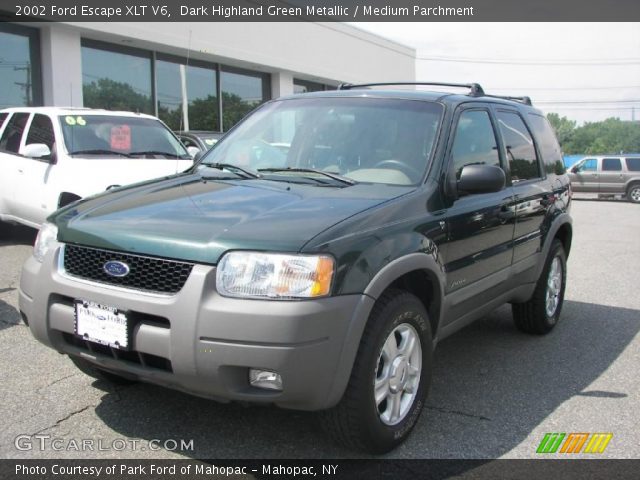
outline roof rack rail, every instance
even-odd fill
[[[493,95],[485,94],[485,96],[493,98],[497,98],[502,99],[514,101],[522,103],[526,105],[532,106],[532,101],[530,97],[528,96],[505,96]]]
[[[420,85],[431,86],[443,86],[465,88],[469,88],[470,90],[469,95],[476,97],[484,96],[485,94],[483,88],[477,83],[469,83],[465,84],[457,83],[429,82],[383,82],[381,83],[351,84],[347,83],[343,83],[338,86],[338,90],[346,90],[356,88],[378,86]]]

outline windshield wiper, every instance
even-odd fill
[[[112,150],[104,149],[88,149],[84,150],[80,150],[74,151],[69,153],[69,155],[92,154],[111,154],[131,158],[131,155],[126,153]]]
[[[185,159],[187,158],[187,156],[169,152],[161,151],[147,150],[149,151],[142,151],[130,152],[129,154],[130,156],[147,155],[163,155],[163,156],[176,158]]]
[[[349,185],[354,185],[358,183],[356,181],[340,175],[316,169],[308,168],[295,168],[287,167],[285,168],[266,168],[257,170],[260,172],[270,172],[274,173],[281,172],[291,172],[312,173],[322,175],[344,184]],[[307,178],[313,178],[311,177],[304,177]]]
[[[246,178],[252,178],[257,179],[262,177],[260,174],[254,171],[237,166],[233,164],[225,163],[205,163],[201,164],[207,167],[214,168],[220,170],[229,170],[237,174]]]

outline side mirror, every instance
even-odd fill
[[[51,155],[51,151],[47,145],[39,143],[32,144],[26,145],[22,150],[21,154],[26,157],[30,158],[39,159],[50,156]]]
[[[506,179],[504,171],[499,167],[487,165],[468,165],[463,168],[459,179],[457,183],[457,188],[459,193],[475,194],[496,192],[501,190],[505,187]]]
[[[571,168],[571,172],[574,173],[578,173],[580,169],[579,168],[578,166],[574,166]]]
[[[197,147],[193,146],[189,146],[188,148],[187,146],[187,150],[192,159],[196,160],[196,158],[201,152],[201,150]]]

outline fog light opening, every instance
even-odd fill
[[[283,391],[281,375],[276,372],[265,370],[251,368],[249,371],[249,379],[251,386],[259,388],[277,391]]]

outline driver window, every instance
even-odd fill
[[[472,110],[463,112],[460,116],[457,124],[454,142],[451,153],[453,169],[458,180],[464,166],[471,165],[491,165],[500,167],[500,163],[495,134],[488,112],[483,110]]]
[[[593,158],[592,158],[584,160],[580,165],[579,164],[578,171],[596,171],[597,169],[597,160]]]

